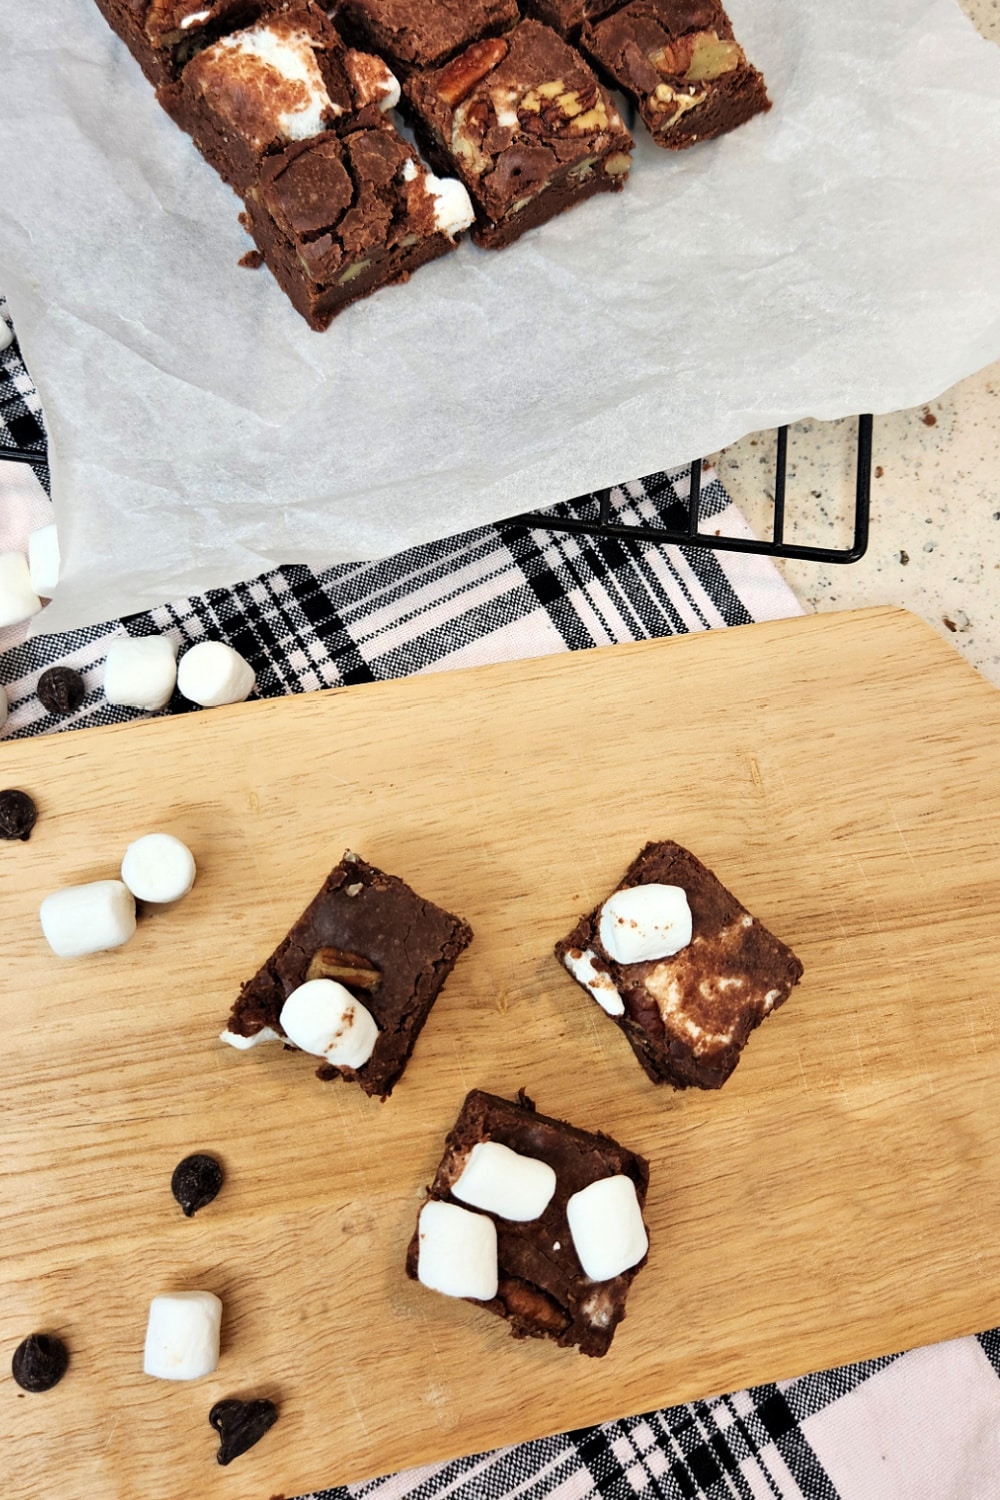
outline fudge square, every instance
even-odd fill
[[[675,1087],[719,1088],[734,1070],[751,1031],[786,1000],[804,971],[794,952],[756,920],[693,854],[672,841],[646,844],[606,901],[580,920],[554,951],[567,970],[623,1030],[644,1070],[655,1083],[668,1083]]]
[[[527,16],[538,20],[550,26],[567,40],[576,43],[584,22],[597,19],[605,15],[619,4],[621,0],[520,0],[522,12]]]
[[[414,269],[456,248],[459,234],[473,223],[473,211],[466,189],[455,179],[440,179],[430,172],[410,145],[387,122],[376,128],[355,131],[341,139],[331,132],[294,145],[266,158],[258,175],[246,192],[244,221],[255,241],[260,255],[299,313],[314,329],[323,330],[343,308],[386,285],[407,281]]]
[[[647,1161],[603,1134],[588,1132],[539,1113],[522,1089],[516,1103],[480,1090],[470,1092],[450,1133],[407,1252],[407,1275],[436,1291],[476,1302],[507,1320],[513,1337],[545,1337],[594,1357],[604,1356],[623,1317],[630,1284],[647,1259],[648,1237],[643,1218],[649,1175]]]
[[[506,35],[475,43],[442,68],[412,74],[403,89],[423,151],[438,173],[454,172],[465,184],[477,213],[472,238],[485,248],[502,248],[530,229],[600,191],[620,191],[631,166],[632,140],[611,97],[582,58],[549,27],[527,19]]]
[[[189,58],[200,48],[227,29],[247,24],[269,9],[276,8],[283,0],[96,0],[99,9],[113,31],[126,45],[150,82],[157,87],[174,81]]]
[[[455,963],[473,937],[469,924],[421,897],[399,878],[382,872],[348,850],[304,912],[260,969],[241,989],[221,1038],[242,1050],[265,1040],[283,1040],[323,1059],[316,1076],[326,1081],[340,1077],[357,1082],[368,1095],[387,1098],[402,1074],[427,1016]]]
[[[416,68],[429,68],[438,66],[472,43],[508,30],[520,19],[516,0],[342,0],[336,12],[337,24],[357,45],[378,51],[402,76]]]
[[[160,88],[158,96],[165,109],[192,138],[204,157],[238,193],[244,194],[266,156],[289,145],[334,130],[341,132],[375,124],[400,100],[397,80],[380,58],[348,48],[325,15],[307,0],[262,17],[254,25],[231,32],[200,51],[183,70],[179,83]]]
[[[762,75],[750,64],[734,36],[732,26],[720,0],[633,0],[612,15],[585,24],[580,35],[580,48],[634,103],[657,145],[679,150],[730,131],[771,107]]]

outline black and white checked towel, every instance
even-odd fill
[[[303,566],[283,567],[245,584],[165,605],[123,621],[28,641],[25,626],[0,631],[0,679],[12,707],[3,739],[146,716],[104,704],[101,688],[106,643],[116,634],[168,634],[183,647],[204,637],[228,641],[252,663],[262,697],[789,616],[802,610],[770,562],[752,555],[702,553],[569,536],[501,522],[385,559],[316,573]],[[997,1331],[664,1410],[357,1484],[318,1491],[309,1500],[627,1500],[637,1495],[666,1500],[1000,1500],[1000,1335]],[[0,357],[0,443],[31,458],[29,466],[0,462],[0,552],[25,546],[28,531],[52,519],[41,404],[14,342]],[[656,520],[686,496],[687,475],[660,473],[620,487],[612,496],[621,520]],[[57,661],[81,670],[89,689],[82,707],[68,719],[47,718],[34,693],[39,673]],[[717,479],[709,479],[702,497],[702,517],[737,534],[745,526]],[[177,696],[164,713],[192,711]]]

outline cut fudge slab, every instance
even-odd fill
[[[447,1294],[467,1297],[508,1320],[513,1337],[545,1337],[594,1357],[604,1356],[623,1317],[630,1284],[647,1259],[648,1238],[642,1216],[648,1184],[648,1162],[603,1134],[587,1132],[539,1113],[522,1090],[516,1103],[480,1090],[472,1090],[445,1142],[445,1150],[407,1252],[407,1275]]]
[[[98,7],[113,31],[124,42],[149,80],[156,87],[174,82],[185,64],[197,51],[228,30],[251,23],[266,11],[279,8],[283,0],[96,0]]]
[[[206,159],[236,191],[244,194],[265,157],[295,142],[314,138],[329,130],[343,131],[379,124],[383,112],[398,103],[399,89],[395,77],[379,58],[347,48],[325,15],[312,5],[300,3],[264,17],[251,27],[234,31],[199,52],[185,68],[179,83],[159,90],[160,103],[191,136]]]
[[[793,951],[761,925],[694,855],[672,841],[646,844],[607,901],[582,918],[555,950],[558,959],[624,1032],[644,1070],[655,1083],[718,1089],[734,1070],[751,1031],[786,1000],[804,970]]]
[[[266,264],[301,315],[318,331],[346,306],[390,283],[405,282],[417,267],[456,248],[458,235],[472,223],[473,210],[464,186],[455,179],[440,179],[429,172],[409,144],[387,123],[376,129],[358,130],[342,139],[331,133],[292,146],[266,159],[256,181],[247,189],[245,221]]]
[[[762,75],[751,65],[733,35],[731,23],[719,0],[634,0],[613,14],[583,26],[579,46],[635,103],[641,117],[658,145],[671,149],[682,149],[730,131],[771,107]]]
[[[437,67],[475,41],[500,34],[514,26],[520,18],[516,0],[342,0],[336,11],[337,24],[358,46],[369,47],[381,54],[402,76],[416,68]]]
[[[630,168],[633,142],[610,96],[581,57],[550,28],[529,19],[503,37],[477,42],[441,69],[412,74],[404,89],[422,147],[437,172],[455,172],[466,185],[477,212],[472,238],[484,248],[502,248],[528,230],[600,191],[620,191]]]
[[[567,40],[575,43],[585,22],[596,20],[611,11],[621,0],[520,0],[521,8],[524,15],[538,20],[550,26]]]
[[[377,1034],[369,1060],[355,1067],[322,1062],[316,1073],[323,1081],[342,1077],[357,1082],[368,1095],[387,1098],[402,1074],[430,1009],[458,958],[473,936],[468,924],[419,896],[399,878],[382,872],[349,850],[274,952],[242,988],[221,1037],[241,1049],[256,1041],[287,1038],[282,1016],[289,996],[314,980],[325,980],[344,987],[376,1024]],[[324,1048],[315,1054],[327,1058],[331,1049]]]

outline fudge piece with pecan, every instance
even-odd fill
[[[438,67],[472,43],[510,30],[520,18],[516,0],[342,0],[336,11],[337,24],[347,38],[382,55],[402,78],[414,70]]]
[[[505,36],[477,41],[442,68],[412,74],[403,88],[423,150],[438,172],[453,172],[465,183],[477,213],[472,238],[486,249],[506,246],[525,232],[598,192],[622,189],[630,167],[633,142],[612,99],[580,55],[550,28],[527,19]]]
[[[676,151],[730,131],[771,107],[763,77],[747,60],[720,0],[632,0],[621,9],[606,17],[583,25],[579,44],[588,57],[632,99],[657,144]]]

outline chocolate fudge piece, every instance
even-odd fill
[[[195,52],[228,30],[250,23],[269,10],[279,8],[284,0],[96,0],[98,7],[111,28],[126,45],[151,83],[157,87],[175,82],[185,64]]]
[[[245,193],[265,157],[295,142],[310,139],[332,129],[341,131],[379,124],[382,112],[398,103],[399,89],[394,75],[379,58],[347,48],[325,14],[305,0],[264,17],[250,27],[233,31],[199,52],[186,67],[178,83],[159,89],[159,100],[182,128],[189,132],[204,157],[237,192]]]
[[[487,1206],[492,1191],[476,1193],[472,1213],[486,1213],[496,1230],[496,1295],[483,1299],[466,1298],[508,1320],[513,1337],[548,1337],[563,1347],[577,1346],[584,1355],[604,1356],[623,1317],[630,1284],[647,1259],[648,1239],[642,1219],[649,1173],[647,1160],[603,1134],[588,1132],[536,1112],[534,1104],[521,1090],[516,1103],[480,1090],[470,1092],[446,1141],[443,1155],[425,1202],[450,1204],[467,1210],[474,1198],[464,1195],[460,1180],[475,1148],[493,1142],[528,1160],[529,1169],[542,1162],[554,1173],[549,1201],[534,1218],[510,1218]],[[598,1253],[610,1251],[614,1273],[600,1280],[585,1273],[573,1235],[581,1232],[570,1200],[596,1183],[624,1177],[625,1216],[618,1198],[600,1212]],[[422,1240],[426,1248],[426,1223],[422,1212],[407,1252],[406,1270],[411,1279],[435,1281],[422,1275]],[[625,1230],[630,1252],[619,1255],[624,1216],[634,1220]],[[501,1207],[514,1212],[509,1190]],[[618,1270],[623,1259],[632,1263]]]
[[[555,945],[556,956],[624,1032],[644,1070],[655,1083],[718,1089],[734,1070],[751,1031],[786,1000],[804,970],[793,951],[762,926],[693,854],[673,842],[648,843],[628,868],[609,900],[581,919],[566,938]],[[662,914],[672,903],[684,906],[677,891],[664,895],[663,887],[682,891],[690,914],[672,927]],[[639,898],[620,900],[619,894],[641,886],[654,887]]]
[[[322,1063],[316,1075],[325,1081],[341,1077],[357,1082],[367,1094],[386,1099],[400,1078],[434,1002],[458,958],[472,939],[472,929],[462,920],[419,896],[400,878],[384,873],[348,850],[278,947],[240,991],[222,1036],[240,1046],[259,1036],[286,1035],[280,1019],[286,998],[307,981],[319,978],[338,980],[370,1012],[379,1030],[370,1059],[357,1069]]]
[[[454,171],[466,185],[477,213],[472,238],[484,248],[502,248],[527,231],[600,191],[619,191],[630,169],[632,142],[612,99],[580,56],[550,28],[527,19],[505,36],[475,43],[443,68],[414,74],[404,86],[422,148],[438,172]]]
[[[256,181],[247,189],[245,221],[266,264],[301,315],[317,330],[324,329],[345,306],[390,283],[405,282],[416,268],[456,248],[457,236],[472,223],[473,209],[463,185],[454,179],[440,179],[430,173],[407,142],[387,123],[376,129],[358,130],[342,139],[331,133],[292,146],[266,159]]]
[[[520,19],[516,0],[342,0],[336,11],[338,28],[359,46],[369,47],[381,54],[403,76],[417,67],[423,69],[439,66],[473,42],[508,31]]]
[[[575,43],[585,22],[596,20],[611,11],[622,0],[520,0],[521,9],[524,15],[538,20],[550,26],[567,40]]]
[[[731,24],[720,0],[634,0],[613,14],[583,26],[579,46],[633,101],[658,146],[679,150],[730,131],[771,107],[762,75],[751,65],[733,35]]]

